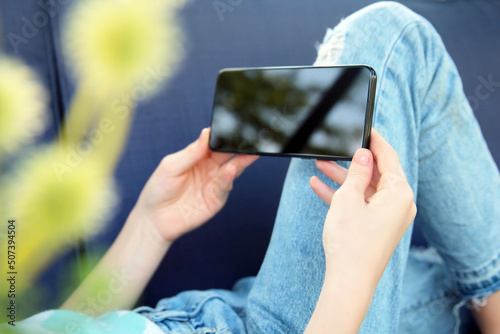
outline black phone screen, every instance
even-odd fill
[[[356,149],[367,146],[373,111],[373,101],[376,75],[373,69],[368,66],[354,66],[282,68],[226,69],[219,72],[214,100],[211,127],[210,148],[215,151],[269,155],[279,155],[324,158],[351,159]]]

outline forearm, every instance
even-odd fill
[[[335,333],[344,334],[357,333],[369,308],[378,280],[374,279],[369,279],[370,275],[361,275],[354,272],[350,274],[345,272],[329,272],[327,271],[321,293],[314,312],[304,333],[308,334],[331,333]]]
[[[165,242],[151,224],[145,221],[145,217],[134,209],[129,216],[122,230],[115,241],[96,267],[60,308],[73,310],[96,316],[112,309],[129,309],[134,305],[169,248],[171,243]]]
[[[486,305],[481,307],[474,311],[474,315],[479,326],[482,334],[493,334],[500,333],[500,291],[498,291],[488,297]]]

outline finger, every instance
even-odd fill
[[[321,171],[328,177],[337,183],[341,185],[344,182],[347,175],[347,169],[338,165],[337,163],[330,161],[320,160],[316,160],[315,162],[318,169]]]
[[[238,155],[228,162],[217,172],[217,176],[212,180],[216,183],[217,192],[218,196],[222,197],[226,196],[228,192],[232,189],[234,179],[235,179],[251,164],[258,159],[258,156],[246,155]]]
[[[400,162],[399,157],[396,151],[382,136],[377,130],[373,129],[372,128],[370,146],[370,150],[373,154],[375,160],[377,164],[378,171],[382,174],[389,172],[393,172],[400,175],[404,177],[404,173]]]
[[[162,161],[162,164],[165,171],[169,176],[176,176],[182,174],[188,170],[205,156],[209,153],[208,145],[209,133],[209,129],[205,127],[202,131],[199,138],[194,142],[189,145],[184,149],[166,156]]]
[[[227,162],[228,161],[232,159],[235,155],[234,153],[230,153],[218,152],[211,151],[210,156],[213,161],[217,164],[221,166]],[[210,136],[211,128],[208,128],[208,132],[209,132],[208,136],[210,139]]]
[[[378,162],[374,161],[373,173],[372,180],[372,184],[375,188],[380,179],[380,174],[377,163]]]
[[[211,152],[211,157],[214,162],[219,165],[223,165],[228,161],[232,159],[235,155],[234,153],[229,153],[215,152]]]
[[[324,183],[316,176],[312,176],[314,177],[311,177],[309,182],[312,189],[320,199],[324,201],[327,205],[330,205],[335,191],[330,188]]]
[[[232,167],[227,167],[230,166],[235,166],[235,173],[233,179],[234,179],[240,176],[246,168],[256,161],[259,157],[258,155],[237,154],[233,159],[227,162],[225,168],[234,168]]]
[[[354,155],[345,180],[341,188],[346,189],[350,189],[354,190],[354,194],[364,199],[364,196],[367,189],[371,182],[373,173],[373,156],[371,152],[367,149],[361,148],[356,151]]]

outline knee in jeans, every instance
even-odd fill
[[[349,44],[359,47],[367,47],[373,43],[378,44],[385,43],[388,39],[388,35],[395,34],[399,34],[404,27],[410,22],[424,19],[403,5],[395,2],[385,1],[370,5],[349,16],[333,29],[328,30],[322,44],[318,46],[318,56],[315,63],[318,66],[335,64],[342,53],[345,46],[346,35],[350,36]]]
[[[391,50],[394,42],[403,41],[404,45],[412,51],[407,53],[415,56],[416,52],[425,52],[431,50],[441,43],[436,44],[440,39],[433,26],[424,18],[403,5],[395,2],[385,1],[370,5],[349,17],[343,22],[348,26],[344,26],[348,38],[351,31],[353,31],[351,41],[359,47],[383,48],[386,46],[386,52]],[[362,32],[357,32],[360,28]]]
[[[366,31],[376,34],[380,34],[382,38],[387,38],[387,34],[394,33],[399,33],[406,27],[411,24],[416,24],[425,27],[424,31],[431,31],[426,27],[432,27],[432,25],[423,17],[400,3],[388,1],[383,1],[368,6],[351,16],[353,20],[357,20],[356,25],[360,25]],[[375,25],[376,23],[378,27],[373,26],[371,30],[367,26]],[[372,36],[372,38],[376,38],[379,36]],[[349,17],[346,21],[350,21]]]
[[[423,18],[404,5],[396,2],[390,1],[381,1],[368,6],[363,10],[365,15],[367,15],[372,18],[377,17],[382,17],[389,18],[400,21],[403,23],[407,23],[411,21],[415,21],[422,20]]]

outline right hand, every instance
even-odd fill
[[[134,210],[144,223],[158,232],[163,241],[171,243],[182,235],[200,226],[210,219],[223,207],[232,188],[234,180],[250,165],[257,160],[258,156],[252,155],[212,152],[209,148],[209,141],[210,129],[204,129],[197,140],[182,150],[164,157],[161,163],[149,179],[141,193]]]
[[[333,162],[316,160],[316,165],[326,175],[342,186],[336,191],[332,190],[315,176],[311,177],[310,184],[317,195],[330,206],[323,230],[323,245],[325,253],[327,270],[355,270],[357,274],[376,275],[372,277],[378,282],[398,243],[416,215],[416,209],[413,192],[406,179],[397,153],[376,130],[372,130],[370,150],[360,149],[355,153],[349,171]]]

